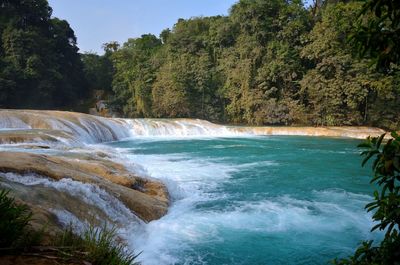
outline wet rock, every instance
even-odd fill
[[[34,174],[56,180],[68,178],[85,183],[95,184],[120,200],[139,217],[146,222],[157,219],[166,214],[169,203],[169,196],[166,187],[161,183],[154,180],[150,180],[139,177],[131,173],[122,165],[109,160],[104,160],[99,158],[87,159],[72,159],[64,157],[30,153],[24,152],[0,152],[0,172],[11,172],[21,174]],[[133,189],[134,186],[143,188],[137,189]]]
[[[0,144],[9,144],[32,143],[41,143],[40,147],[43,146],[43,143],[59,143],[61,138],[68,140],[71,140],[73,137],[69,133],[57,130],[33,129],[27,130],[0,130]]]

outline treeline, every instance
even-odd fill
[[[66,21],[51,17],[51,10],[46,0],[0,0],[0,107],[63,108],[73,108],[83,100],[89,98],[93,89],[103,89],[110,95],[112,108],[126,117],[184,117],[199,118],[225,123],[260,125],[370,125],[393,129],[400,128],[400,72],[395,60],[378,72],[373,60],[364,55],[362,60],[355,55],[356,45],[349,40],[362,21],[368,24],[372,13],[359,16],[362,5],[359,1],[316,0],[312,6],[305,8],[301,0],[241,0],[232,7],[228,16],[198,17],[185,20],[180,18],[172,29],[165,29],[159,37],[149,34],[129,40],[122,45],[112,42],[104,44],[105,54],[100,56],[92,53],[79,54],[74,33]],[[370,43],[380,42],[379,38],[373,39],[364,34]],[[386,49],[383,54],[389,56],[392,50]],[[392,46],[397,50],[399,45],[395,40]]]
[[[400,98],[400,76],[396,66],[392,64],[391,71],[381,72],[376,70],[371,60],[357,58],[354,54],[354,47],[348,40],[354,29],[358,17],[362,4],[354,1],[316,1],[316,5],[306,8],[300,0],[241,0],[231,8],[229,16],[203,17],[179,20],[172,29],[166,29],[158,37],[148,34],[136,39],[130,39],[120,47],[115,43],[106,44],[106,57],[112,62],[114,69],[111,86],[115,96],[114,105],[127,117],[191,117],[229,123],[261,125],[370,125],[392,128],[399,128]]]
[[[46,0],[0,0],[0,108],[66,108],[76,105],[78,101],[88,97],[89,92],[83,69],[83,64],[77,48],[75,36],[67,21],[51,17],[52,11]]]

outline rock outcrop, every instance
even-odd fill
[[[147,222],[161,217],[167,212],[169,201],[168,193],[164,185],[158,181],[145,179],[134,175],[126,170],[124,166],[111,161],[98,158],[86,159],[72,159],[64,157],[21,152],[0,152],[0,172],[11,172],[21,174],[35,174],[55,180],[59,180],[65,178],[69,178],[84,183],[90,183],[98,186],[118,198],[141,219]]]

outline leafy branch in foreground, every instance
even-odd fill
[[[348,259],[344,259],[339,261],[335,260],[334,264],[380,264],[384,265],[395,264],[400,264],[400,234],[399,236],[400,223],[400,136],[395,132],[391,133],[392,138],[382,145],[386,134],[374,138],[368,137],[366,141],[358,146],[367,149],[360,154],[365,157],[362,163],[363,167],[371,158],[375,158],[372,164],[374,175],[371,182],[377,184],[382,190],[374,190],[374,201],[366,205],[367,212],[375,211],[372,218],[377,224],[372,228],[372,232],[377,229],[385,231],[385,236],[379,246],[373,246],[373,241],[364,242],[356,251],[354,255]]]
[[[371,56],[378,69],[387,70],[394,66],[391,64],[398,64],[400,61],[400,45],[398,45],[400,38],[400,33],[399,29],[400,21],[400,1],[396,0],[371,0],[367,1],[364,1],[356,29],[350,39],[353,43],[361,57]]]

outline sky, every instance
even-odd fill
[[[227,15],[230,7],[238,0],[48,0],[49,4],[53,9],[53,16],[58,18],[67,20],[77,36],[80,52],[95,52],[99,54],[104,53],[101,47],[103,43],[113,41],[124,42],[129,38],[139,37],[143,34],[151,33],[158,36],[164,28],[172,28],[179,18],[188,18],[198,16]]]

